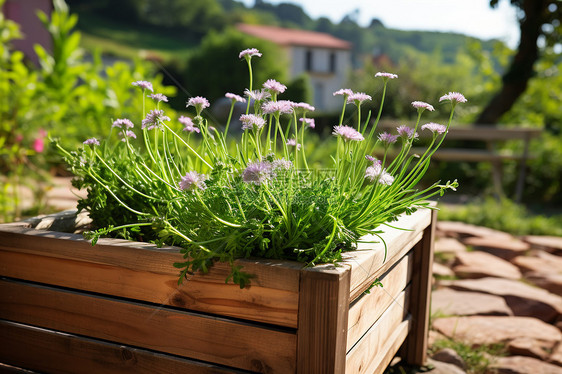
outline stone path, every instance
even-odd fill
[[[491,357],[486,374],[497,373],[523,374],[562,373],[562,237],[544,237],[536,236],[516,237],[503,232],[456,222],[438,222],[435,247],[434,290],[432,296],[432,330],[430,336],[430,344],[438,339],[449,338],[475,347],[483,345],[503,344],[509,354],[505,357]],[[436,367],[429,373],[466,373],[465,363],[452,352],[440,352],[433,354],[431,364]]]

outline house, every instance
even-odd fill
[[[7,0],[3,5],[1,10],[5,18],[13,21],[19,24],[20,30],[23,35],[22,39],[17,39],[12,42],[15,49],[23,52],[26,57],[37,65],[39,64],[39,60],[34,50],[34,45],[38,44],[50,51],[52,48],[52,43],[50,35],[37,16],[36,11],[42,11],[50,17],[53,7],[52,0]]]
[[[341,110],[341,97],[334,97],[333,92],[345,87],[347,74],[351,66],[351,43],[337,38],[325,33],[260,25],[240,24],[236,27],[244,33],[267,40],[275,43],[284,49],[290,62],[289,75],[291,79],[305,73],[309,75],[313,96],[313,104],[317,110],[329,112]]]

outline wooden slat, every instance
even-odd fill
[[[181,311],[79,293],[4,279],[0,281],[0,318],[12,321],[134,346],[253,371],[266,372],[291,372],[295,370],[296,347],[297,339],[294,333],[288,332],[217,318]]]
[[[424,365],[427,358],[428,337],[431,293],[433,256],[434,248],[435,229],[437,217],[437,212],[433,210],[431,220],[432,224],[424,230],[424,236],[414,249],[413,265],[415,270],[412,279],[412,295],[411,300],[412,328],[404,345],[403,356],[406,362],[416,365]]]
[[[394,349],[393,355],[398,349],[400,344],[397,345],[391,338],[397,329],[404,328],[408,328],[409,322],[407,318],[408,314],[408,297],[409,287],[405,291],[401,292],[395,301],[347,354],[345,373],[355,374],[370,373],[376,368],[381,366],[380,360],[386,357],[386,353]]]
[[[101,245],[92,246],[78,235],[51,232],[4,225],[0,225],[0,275],[140,300],[180,307],[188,309],[296,328],[297,319],[299,272],[303,265],[287,261],[262,261],[240,260],[235,263],[242,266],[245,271],[255,275],[249,288],[242,289],[232,283],[224,284],[229,272],[229,264],[217,263],[208,274],[196,275],[178,287],[177,280],[178,270],[171,265],[182,258],[177,248],[169,247],[160,249],[148,244],[114,239],[103,239]]]
[[[299,305],[299,316],[297,362],[297,373],[305,374],[314,373],[343,373],[345,369],[345,353],[347,330],[347,321],[349,301],[349,290],[350,272],[347,266],[322,265],[313,268],[303,269],[301,276],[301,289]]]
[[[385,231],[382,235],[387,245],[388,251],[386,261],[384,261],[384,244],[376,236],[369,239],[378,241],[377,243],[360,243],[357,250],[348,252],[342,254],[344,264],[351,266],[350,299],[353,300],[358,297],[372,284],[374,280],[382,275],[391,266],[408,252],[421,238],[424,229],[430,224],[431,218],[431,210],[427,209],[420,209],[411,215],[403,215],[398,222],[392,223],[401,229],[395,229],[382,225],[381,229]],[[365,240],[369,240],[366,236]]]
[[[376,287],[372,288],[370,293],[362,296],[355,302],[350,307],[348,318],[348,322],[347,351],[351,348],[379,318],[405,288],[411,279],[412,271],[412,253],[405,256],[394,266],[380,277],[383,287]]]
[[[44,372],[73,374],[77,373],[92,374],[105,373],[109,374],[118,373],[171,373],[215,374],[238,373],[249,373],[231,368],[223,368],[218,366],[145,350],[54,331],[2,320],[0,320],[0,361],[17,367]]]

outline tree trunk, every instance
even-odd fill
[[[539,57],[537,42],[544,19],[544,15],[548,4],[548,0],[524,0],[521,6],[525,16],[520,24],[521,33],[519,46],[508,70],[502,79],[503,84],[499,92],[494,95],[482,112],[476,121],[477,124],[494,124],[498,122],[502,115],[508,111],[519,97],[526,89],[529,79],[533,76],[534,72],[533,66]]]

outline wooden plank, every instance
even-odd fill
[[[295,372],[295,366],[297,337],[295,333],[221,318],[207,316],[164,307],[154,306],[102,297],[4,279],[0,281],[0,318],[41,327],[90,337],[181,356],[257,372]]]
[[[377,362],[376,366],[371,366],[364,372],[375,374],[383,374],[400,348],[409,333],[411,324],[411,316],[408,316],[394,331],[390,337],[388,337],[386,345],[386,351],[379,352],[372,361],[373,365]]]
[[[374,369],[382,366],[380,361],[392,349],[399,350],[394,341],[390,339],[396,330],[409,324],[409,322],[402,324],[407,321],[408,311],[409,287],[397,297],[395,301],[384,313],[380,318],[365,334],[347,354],[345,372],[354,374],[371,373]]]
[[[297,373],[305,374],[312,373],[343,373],[345,368],[345,352],[347,332],[347,321],[349,302],[349,293],[350,271],[347,266],[322,265],[312,268],[303,269],[301,276],[301,288],[299,304],[299,327],[297,331],[298,338],[297,355]]]
[[[383,287],[374,287],[369,294],[363,295],[354,302],[350,307],[348,318],[347,346],[347,350],[351,349],[365,333],[381,316],[384,312],[395,300],[406,287],[410,281],[412,273],[412,254],[409,253],[384,274],[380,277]]]
[[[235,264],[244,266],[244,270],[254,275],[251,286],[242,290],[231,282],[224,284],[229,272],[229,264],[217,263],[208,274],[198,274],[178,286],[177,281],[178,270],[171,265],[181,258],[177,248],[170,247],[159,249],[152,245],[113,239],[103,240],[107,244],[92,246],[77,235],[18,228],[6,228],[3,224],[0,230],[0,275],[32,281],[174,306],[182,308],[296,328],[297,322],[299,270],[303,265],[288,261],[262,260],[239,260]]]
[[[412,295],[410,300],[412,319],[412,329],[403,347],[402,356],[406,362],[416,365],[424,365],[427,358],[427,353],[429,326],[430,304],[432,280],[432,272],[434,245],[435,231],[437,216],[437,212],[433,210],[431,220],[432,224],[424,230],[424,236],[414,249],[413,265],[415,270],[412,279]]]
[[[44,372],[67,373],[105,373],[109,374],[120,373],[168,373],[172,374],[179,373],[210,374],[245,373],[249,372],[209,364],[145,350],[54,331],[2,320],[0,320],[0,361],[17,367]]]
[[[359,243],[357,250],[343,253],[343,264],[351,266],[350,298],[352,301],[358,297],[372,284],[374,280],[382,275],[391,266],[400,259],[421,239],[423,230],[431,223],[431,209],[420,209],[411,215],[402,215],[399,222],[393,224],[401,229],[396,229],[385,226],[380,226],[384,231],[382,236],[387,245],[387,258],[384,262],[384,245],[381,240],[375,237],[365,237],[364,240],[377,240],[377,243]]]

